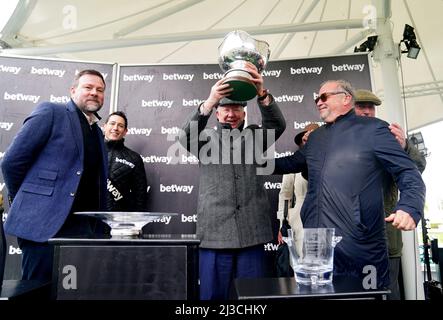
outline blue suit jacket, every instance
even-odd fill
[[[60,229],[70,212],[82,174],[84,153],[82,131],[76,105],[71,101],[66,105],[59,105],[46,102],[39,105],[26,120],[6,152],[2,164],[2,171],[9,195],[14,199],[10,208],[5,225],[6,233],[37,242],[43,242],[54,236]],[[102,138],[100,139],[101,151],[103,159],[100,186],[100,194],[104,195],[100,202],[104,210],[105,204],[107,169],[107,155]],[[93,126],[96,130],[100,130],[97,126]]]

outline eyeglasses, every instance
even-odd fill
[[[336,92],[325,92],[320,95],[315,99],[315,103],[317,104],[320,99],[322,102],[326,102],[329,97],[333,95],[341,94],[345,94],[347,95],[348,93],[344,91],[340,91]]]

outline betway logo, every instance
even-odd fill
[[[11,73],[17,75],[21,69],[21,67],[14,67],[10,66],[0,65],[0,72],[6,72]]]
[[[123,81],[145,81],[149,83],[151,83],[154,78],[154,75],[146,75],[140,74],[128,75],[124,74],[123,77]]]
[[[117,202],[118,201],[122,199],[123,197],[119,190],[114,186],[112,184],[110,180],[108,178],[107,183],[107,189],[112,196],[113,196],[113,200]]]
[[[170,164],[172,160],[172,156],[157,156],[154,155],[150,156],[145,156],[147,157],[141,156],[144,162],[147,163],[163,163]]]
[[[106,80],[108,74],[106,73],[101,73],[104,79]],[[77,75],[80,71],[76,69],[75,71],[75,75]]]
[[[66,71],[67,70],[57,69],[41,68],[35,68],[33,65],[31,68],[30,74],[46,75],[55,76],[59,77],[59,78],[63,77]]]
[[[12,127],[14,123],[10,122],[0,122],[0,129],[5,129],[3,130],[9,131]]]
[[[195,186],[185,185],[179,185],[173,184],[169,186],[161,184],[160,185],[160,192],[168,192],[173,193],[180,192],[190,194],[192,191],[194,187]]]
[[[281,95],[283,96],[278,96],[273,98],[278,102],[296,102],[300,103],[303,101],[304,95]]]
[[[70,101],[70,97],[66,96],[55,96],[51,94],[50,97],[50,102],[55,103],[68,103]]]
[[[141,107],[162,107],[171,108],[174,102],[173,100],[168,100],[164,101],[155,99],[156,100],[144,100],[142,99]]]
[[[303,129],[308,125],[312,123],[315,123],[319,125],[320,126],[321,126],[325,123],[320,121],[316,122],[313,122],[309,121],[301,122],[294,121],[294,129]]]
[[[266,244],[264,244],[264,250],[267,251],[277,251],[278,247],[278,244],[268,243]]]
[[[282,153],[274,152],[274,156],[275,158],[279,158],[293,155],[294,153],[290,151],[287,151]]]
[[[221,73],[216,73],[208,74],[204,72],[203,73],[203,79],[206,80],[208,79],[213,80],[218,80],[223,78],[223,74]]]
[[[3,190],[5,186],[5,183],[3,182],[4,183],[0,183],[0,191],[4,191]]]
[[[291,75],[298,74],[317,74],[317,75],[321,74],[323,67],[310,67],[292,68],[291,66],[290,71]]]
[[[134,168],[135,166],[134,164],[124,159],[121,159],[117,157],[115,158],[115,162],[121,163],[126,165],[130,167],[130,168]]]
[[[170,80],[174,81],[181,80],[192,81],[194,76],[194,74],[178,74],[180,73],[167,74],[163,73],[163,80]]]
[[[11,245],[10,244],[8,253],[11,255],[18,254],[22,254],[22,253],[21,249],[17,247],[17,248]]]
[[[357,64],[351,65],[349,64],[335,65],[333,63],[331,67],[333,72],[341,71],[339,72],[346,71],[357,71],[362,72],[363,70],[365,65],[363,64]]]
[[[128,129],[127,134],[140,135],[150,136],[151,131],[152,133],[152,128],[138,128],[132,127]]]
[[[280,74],[281,74],[281,70],[264,70],[262,73],[263,76],[268,77],[274,77],[279,78]]]
[[[163,216],[163,217],[153,220],[152,221],[152,222],[159,223],[165,223],[163,224],[167,225],[169,224],[171,220],[171,216]]]
[[[183,99],[182,102],[183,106],[193,106],[191,107],[197,106],[205,100],[193,99],[189,100]]]
[[[188,156],[183,154],[182,155],[181,162],[179,163],[184,164],[197,164],[199,162],[198,158],[193,155],[192,154]]]
[[[186,216],[183,214],[181,214],[181,222],[186,223],[193,223],[197,222],[197,215],[195,214],[191,216]]]
[[[181,129],[177,127],[175,127],[167,128],[162,126],[161,129],[161,134],[172,134],[177,135],[180,131]]]
[[[281,189],[281,182],[275,182],[275,183],[267,181],[267,182],[264,183],[265,190],[266,189],[268,190]]]
[[[39,102],[40,96],[31,95],[27,95],[22,93],[16,93],[12,94],[10,93],[4,92],[4,100],[21,101],[29,101],[35,103]]]

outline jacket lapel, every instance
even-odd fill
[[[78,117],[77,111],[77,107],[71,99],[67,104],[66,106],[71,129],[77,149],[80,155],[81,162],[83,163],[84,154],[83,145],[83,139],[81,126]]]

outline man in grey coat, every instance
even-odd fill
[[[200,288],[200,299],[228,299],[233,278],[251,278],[264,276],[264,251],[263,244],[273,239],[270,208],[264,186],[263,175],[256,175],[260,170],[261,159],[257,159],[283,132],[286,125],[282,114],[272,96],[263,86],[263,79],[253,64],[248,64],[247,68],[252,77],[258,93],[258,104],[262,117],[262,126],[252,125],[244,128],[245,110],[246,102],[234,101],[227,98],[232,90],[228,84],[223,84],[223,78],[214,84],[207,100],[202,103],[186,123],[180,142],[200,160],[200,175],[198,209],[197,234],[201,241],[199,256]],[[217,129],[205,129],[211,114],[216,107]]]

